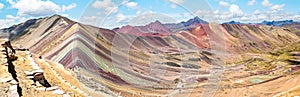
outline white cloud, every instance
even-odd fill
[[[275,21],[288,20],[292,19],[297,20],[297,15],[287,12],[282,12],[272,13],[268,11],[264,11],[266,12],[257,12],[260,14],[247,14],[242,17],[242,18],[236,20],[248,23],[250,22],[251,23],[266,21]]]
[[[216,10],[212,13],[217,14],[221,11],[220,10]]]
[[[295,15],[293,18],[293,20],[300,21],[300,15]]]
[[[231,4],[227,2],[221,1],[219,3],[219,7],[218,9],[214,11],[210,11],[209,13],[197,12],[198,15],[199,13],[202,14],[197,16],[203,17],[203,19],[207,20],[211,20],[213,22],[219,22],[219,23],[223,22],[227,22],[231,20],[235,20],[240,19],[238,20],[242,19],[240,18],[247,19],[247,17],[242,17],[245,16],[244,12],[241,10],[239,6],[235,4]],[[225,7],[226,8],[228,8],[228,11],[221,10]]]
[[[66,11],[71,9],[77,6],[75,5],[77,4],[73,4],[66,6],[61,6],[64,8],[62,8],[58,5],[49,0],[45,1],[41,0],[18,0],[15,2],[12,0],[7,0],[7,3],[8,1],[11,5],[13,9],[14,8],[18,10],[18,15],[23,16],[33,16],[35,17],[49,15],[57,13]]]
[[[250,0],[249,2],[248,0],[248,5],[252,6],[252,4],[253,6],[256,1],[257,0]]]
[[[219,3],[220,6],[225,7],[229,7],[231,5],[227,2],[221,1]]]
[[[80,22],[86,24],[92,25],[98,27],[110,29],[114,29],[113,28],[121,26],[127,24],[127,23],[131,18],[133,16],[129,15],[125,15],[119,12],[114,14],[113,14],[106,17],[100,15],[84,16],[80,19]]]
[[[72,3],[72,4],[65,6],[67,5],[62,5],[61,11],[64,12],[74,8],[78,5],[74,4],[76,3]]]
[[[141,14],[141,11],[137,11],[136,13],[137,15]]]
[[[167,0],[173,3],[182,4],[184,1],[185,0]]]
[[[15,17],[11,15],[6,15],[6,19],[15,19]]]
[[[6,0],[11,6],[11,8],[16,9],[17,9],[17,14],[16,16],[10,15],[5,15],[7,16],[3,19],[0,19],[0,28],[4,28],[14,25],[12,24],[16,24],[27,21],[28,19],[37,18],[35,17],[50,15],[58,13],[67,11],[76,7],[76,5],[75,3],[68,5],[64,5],[60,6],[49,0]]]
[[[16,3],[12,0],[6,0],[8,3],[12,4]]]
[[[0,26],[1,24],[0,29],[9,27],[10,26],[14,24],[15,20],[1,19],[0,20]]]
[[[114,4],[116,3],[114,3],[110,0],[104,0],[102,1],[96,0],[92,5],[94,8],[103,9],[107,12],[105,12],[106,14],[113,13],[114,13],[118,11],[118,7]]]
[[[70,15],[66,14],[61,14],[61,16],[68,17]]]
[[[34,17],[24,18],[26,17],[16,16],[10,15],[6,15],[4,19],[0,19],[0,29],[5,28],[7,28],[15,24],[17,24],[23,22],[24,22],[29,19],[32,19]]]
[[[166,0],[172,3],[171,6],[171,8],[176,8],[177,6],[178,5],[184,3],[184,0]]]
[[[238,5],[234,4],[227,3],[225,0],[221,0],[223,1],[219,1],[219,8],[211,12],[210,14],[213,13],[212,15],[199,11],[195,12],[196,15],[201,16],[201,18],[210,22],[215,22],[222,23],[230,21],[238,21],[244,23],[258,23],[264,21],[276,21],[293,19],[294,20],[300,20],[300,12],[299,14],[291,13],[284,11],[285,4],[273,4],[268,1],[270,0],[265,0],[262,2],[261,2],[263,6],[264,6],[269,10],[263,10],[259,9],[255,10],[251,13],[245,13]],[[248,5],[253,5],[257,2],[259,2],[256,0],[249,0],[248,3]],[[223,8],[228,8],[228,11],[225,10],[222,10],[222,6]]]
[[[119,23],[125,20],[126,19],[126,15],[125,17],[122,13],[118,13],[116,16],[116,20],[117,18],[116,22]]]
[[[255,10],[254,13],[256,15],[260,14],[260,11],[259,10]]]
[[[133,8],[132,9],[138,8],[138,3],[134,2],[126,2],[123,4],[129,8]]]
[[[18,15],[24,16],[22,15],[35,16],[41,16],[48,15],[56,13],[60,11],[60,7],[54,3],[50,1],[33,0],[21,0],[16,2],[10,1],[14,3],[11,3],[13,8],[19,9],[18,10]]]
[[[214,14],[214,13],[218,13],[219,12],[214,12],[210,10],[198,10],[195,12],[195,16],[196,15],[201,18],[205,18],[205,20],[209,20],[213,18]]]
[[[230,4],[227,2],[223,1],[219,1],[219,5],[218,9],[213,12],[216,14],[217,14],[221,13],[224,8],[226,8],[230,7]]]
[[[257,16],[259,20],[267,20],[268,16],[263,14],[261,14]]]
[[[91,25],[95,26],[99,26],[99,21],[102,21],[102,19],[97,16],[83,16],[80,21],[82,23]]]
[[[285,5],[286,4],[282,4],[280,5],[274,5],[270,7],[271,12],[274,12],[272,13],[277,12],[283,10],[283,9]]]
[[[270,0],[263,0],[262,5],[266,7],[268,6],[272,6],[272,4],[268,1]]]
[[[150,11],[145,11],[147,12],[144,12],[140,15],[132,17],[128,19],[125,19],[129,21],[125,22],[130,25],[137,26],[139,26],[151,23],[152,22],[157,20],[161,22],[162,23],[171,23],[180,22],[178,21],[177,21],[173,18],[175,18],[175,15],[179,16],[179,14],[177,14],[163,15],[163,14]]]
[[[276,21],[293,19],[294,20],[299,20],[300,22],[300,13],[298,14],[287,12],[284,11],[285,4],[272,4],[267,0],[264,1],[264,6],[265,6],[270,10],[264,10],[258,9],[254,11],[251,13],[245,13],[238,5],[232,4],[229,3],[228,11],[222,10],[220,10],[221,7],[225,8],[228,4],[225,2],[219,2],[219,9],[214,10],[212,15],[207,15],[210,13],[206,13],[199,11],[195,12],[196,15],[201,16],[202,19],[207,20],[210,22],[215,22],[222,23],[230,21],[238,21],[244,23],[258,23],[264,21]],[[253,2],[255,1],[254,0],[250,0]],[[258,1],[256,0],[255,0],[256,3]],[[248,4],[250,2],[249,0]]]
[[[149,11],[142,11],[144,12],[138,11],[137,10],[136,15],[142,15],[147,14],[151,14],[156,13],[151,10],[147,10]]]
[[[4,4],[0,3],[0,9],[4,8]]]
[[[234,15],[239,16],[243,15],[243,11],[239,8],[240,7],[234,4],[232,4],[229,9],[230,12]]]
[[[172,3],[171,6],[171,8],[176,8],[178,6],[176,4]]]
[[[249,18],[245,16],[244,16],[240,19],[243,21],[249,20]]]

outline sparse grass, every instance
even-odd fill
[[[257,60],[248,64],[246,64],[247,69],[245,69],[249,71],[256,70],[262,70],[267,71],[272,69],[276,67],[276,65],[275,64],[271,64],[271,62],[266,62],[259,60]]]
[[[278,65],[272,62],[285,62],[290,64],[291,65],[292,65],[290,61],[291,61],[292,58],[293,60],[293,56],[289,53],[294,52],[300,52],[300,45],[297,41],[297,43],[292,44],[285,47],[281,49],[279,49],[275,51],[270,51],[270,52],[265,54],[261,54],[260,57],[262,59],[267,59],[265,60],[255,60],[252,62],[249,62],[249,59],[250,58],[242,57],[242,58],[246,60],[235,62],[235,64],[241,64],[246,63],[245,66],[247,67],[246,70],[270,70],[276,67]]]

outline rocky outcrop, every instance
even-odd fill
[[[22,89],[19,85],[19,80],[18,80],[14,64],[12,62],[16,60],[18,58],[15,55],[16,52],[15,51],[12,47],[10,43],[10,41],[5,41],[1,43],[2,48],[4,48],[2,51],[1,50],[2,54],[6,56],[6,62],[8,62],[4,64],[9,64],[5,66],[7,66],[8,73],[12,74],[11,75],[11,77],[9,77],[3,80],[2,82],[5,82],[10,84],[9,90],[10,92],[9,94],[5,94],[7,95],[14,96],[12,97],[17,96],[22,96]]]
[[[70,87],[72,86],[67,86],[70,90],[66,90],[66,86],[60,85],[56,86],[52,86],[49,81],[46,76],[50,77],[54,77],[55,79],[55,76],[51,76],[48,71],[45,73],[46,72],[42,69],[50,69],[48,68],[41,68],[39,64],[37,62],[36,64],[36,59],[33,59],[33,55],[28,51],[18,50],[14,50],[16,51],[11,50],[11,52],[7,51],[8,49],[15,49],[11,47],[2,47],[0,48],[5,48],[7,49],[2,49],[4,53],[3,52],[0,59],[8,62],[3,62],[0,66],[0,80],[1,78],[0,93],[1,97],[16,97],[25,96],[25,97],[29,96],[38,95],[42,96],[47,97],[59,96],[60,95],[65,97],[76,96],[76,95],[82,97],[84,92],[81,93],[77,92],[80,89],[74,90]],[[12,44],[7,44],[8,42],[2,42],[6,44],[2,46],[9,46]],[[51,79],[51,83],[56,83],[60,81],[62,80],[54,80],[57,82],[53,82]],[[4,41],[1,38],[0,41]],[[45,74],[48,74],[48,75],[45,76]],[[65,82],[67,82],[66,79]],[[87,96],[89,95],[84,95]]]

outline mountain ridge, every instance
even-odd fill
[[[132,29],[136,28],[136,29],[140,30],[140,33],[148,33],[152,31],[148,31],[144,29],[151,28],[162,28],[160,29],[155,29],[159,31],[155,31],[151,33],[160,33],[160,34],[165,33],[169,33],[169,34],[178,32],[182,30],[187,30],[192,28],[196,28],[194,27],[202,24],[207,24],[209,23],[201,19],[197,16],[193,18],[186,21],[187,22],[183,21],[179,23],[169,23],[163,24],[159,21],[157,20],[148,24],[147,24],[143,26],[131,26],[129,25],[123,26],[120,28],[114,28],[113,31],[121,32],[125,33],[129,33],[125,30],[128,29]],[[155,25],[158,27],[150,27],[154,25]]]
[[[114,31],[118,30],[116,29],[126,28],[130,26],[133,27],[144,27],[156,25],[159,26],[163,26],[168,29],[172,31],[170,32],[179,32],[177,28],[177,30],[174,30],[176,26],[177,27],[181,28],[180,30],[186,30],[189,26],[205,24],[208,24],[208,22],[201,19],[197,16],[195,16],[195,17],[186,21],[183,21],[179,23],[166,23],[164,24],[162,23],[158,20],[155,21],[150,23],[143,26],[133,26],[129,25],[123,26],[120,28],[119,27],[111,29]],[[220,24],[255,24],[273,26],[282,26],[287,25],[296,24],[300,25],[300,22],[299,22],[292,20],[282,20],[276,21],[272,20],[274,21],[263,21],[259,23],[243,23],[235,21],[231,21],[222,23]],[[6,28],[4,28],[0,29],[0,33],[15,32],[15,33],[24,31],[20,29],[22,29],[27,27],[31,24],[35,23],[38,20],[43,18],[39,18],[37,19],[30,19],[22,23],[16,24],[10,27]],[[46,17],[44,17],[44,18],[59,17],[62,19],[66,19],[67,24],[68,23],[75,22],[75,21],[69,19],[63,16],[56,14],[54,14],[54,15]],[[14,30],[17,29],[21,31],[11,31]],[[184,26],[186,28],[184,29],[183,28]],[[89,24],[84,24],[87,25]],[[21,26],[23,25],[24,27]],[[89,25],[92,26],[94,25]],[[17,27],[19,28],[14,28]],[[160,33],[159,31],[158,33]]]

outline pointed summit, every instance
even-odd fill
[[[191,19],[184,23],[185,26],[187,26],[195,24],[205,24],[209,23],[201,19],[197,16],[195,17],[192,19]]]
[[[228,22],[222,23],[225,24],[244,24],[239,22],[233,21]]]
[[[179,23],[174,23],[164,24],[165,27],[169,29],[173,32],[177,32],[183,30],[187,30],[188,28],[192,28],[199,25],[203,24],[207,24],[209,23],[201,19],[197,16],[193,18],[188,20],[189,21],[184,22],[186,21],[183,21]]]
[[[61,19],[67,23],[69,24],[75,22],[71,20],[70,19],[65,17],[58,14],[55,14],[51,16],[47,19],[53,18],[57,19]]]
[[[195,19],[193,20],[198,21],[204,21],[197,16],[193,18]]]
[[[156,20],[155,23],[162,23],[158,20]]]
[[[12,26],[8,28],[6,28],[0,29],[0,32],[5,33],[9,33],[10,35],[9,39],[10,38],[12,40],[21,36],[25,33],[29,31],[35,32],[39,32],[38,35],[42,35],[44,33],[50,32],[54,29],[56,29],[64,27],[75,23],[75,22],[63,16],[56,14],[54,14],[54,15],[42,18],[34,19],[30,19],[25,22]],[[38,29],[34,31],[32,29]],[[39,27],[39,29],[35,28],[38,27]]]
[[[161,22],[157,20],[156,21],[149,24],[144,27],[151,28],[160,28],[165,29],[165,28]]]
[[[162,23],[158,20],[156,20],[156,21],[149,24],[147,25],[162,25]]]

